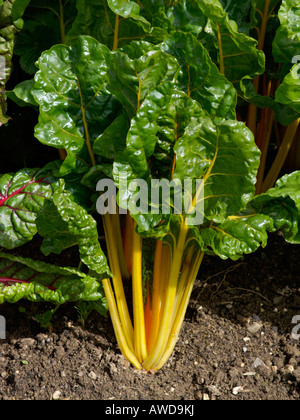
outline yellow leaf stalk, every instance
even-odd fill
[[[145,328],[144,305],[143,291],[142,270],[142,240],[139,234],[134,231],[133,238],[133,260],[132,281],[133,303],[134,327],[134,347],[138,360],[142,363],[147,357],[146,334]]]
[[[132,257],[132,322],[126,301],[120,265],[121,250],[115,241],[119,240],[125,247],[127,241],[121,242],[119,235],[115,235],[114,227],[121,225],[109,215],[105,215],[103,219],[108,248],[108,254],[113,275],[112,284],[107,278],[103,282],[104,290],[106,295],[112,322],[121,352],[134,367],[148,371],[161,369],[171,355],[176,344],[192,291],[204,254],[200,251],[196,251],[189,236],[190,231],[186,219],[182,220],[181,227],[177,238],[173,237],[174,241],[174,247],[160,240],[156,241],[154,260],[152,285],[144,284],[143,273],[143,264],[142,239],[137,230],[137,223],[132,220],[132,227],[130,235],[132,239],[131,249]],[[131,215],[126,215],[126,225],[131,226],[128,219]]]

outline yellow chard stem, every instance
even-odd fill
[[[142,272],[142,240],[139,234],[138,234],[134,228],[133,239],[133,261],[132,280],[133,302],[134,328],[134,345],[135,353],[140,362],[144,361],[147,357],[147,349],[146,338],[145,323],[144,306]],[[136,221],[134,226],[136,227]]]
[[[193,266],[188,276],[187,284],[178,309],[175,318],[169,337],[167,345],[166,350],[160,360],[157,364],[152,366],[152,369],[158,370],[162,368],[167,361],[171,355],[177,342],[179,333],[183,323],[185,315],[193,288],[201,264],[203,260],[204,254],[202,251],[199,251],[196,258]]]
[[[117,307],[114,296],[114,295],[109,278],[102,281],[105,293],[107,300],[109,310],[117,341],[121,351],[124,357],[138,369],[140,370],[142,369],[141,365],[131,350],[128,346],[120,320]]]
[[[118,256],[116,243],[112,227],[110,215],[108,214],[103,216],[103,221],[108,251],[108,253],[111,269],[113,276],[114,291],[115,291],[117,305],[119,313],[121,324],[129,347],[132,352],[134,351],[133,340],[133,328],[129,313],[123,285]]]
[[[194,252],[194,247],[190,247],[185,258],[182,269],[176,295],[176,299],[174,315],[175,316],[178,310],[179,304],[180,306],[181,299],[183,295],[189,274],[191,269],[191,265],[192,259]]]
[[[175,300],[179,275],[181,267],[186,238],[189,229],[185,220],[182,226],[180,232],[176,248],[174,252],[171,266],[170,273],[165,295],[164,304],[160,326],[156,342],[155,347],[143,364],[143,367],[147,370],[152,369],[152,366],[157,364],[163,355],[165,351],[172,326]]]
[[[119,38],[119,15],[116,14],[115,21],[114,35],[113,46],[113,50],[116,50],[118,48]]]
[[[61,37],[61,43],[64,44],[66,43],[65,23],[64,20],[64,12],[62,0],[59,0],[60,13],[59,14],[60,31]]]
[[[161,300],[160,307],[160,315],[159,319],[161,320],[162,313],[162,309],[164,304],[166,289],[167,289],[168,281],[170,273],[170,249],[168,245],[164,245],[162,251],[162,260],[165,264],[162,264],[162,268],[160,286],[160,302]]]
[[[162,269],[162,254],[163,244],[161,240],[157,240],[156,245],[154,265],[153,280],[152,304],[151,309],[152,309],[151,326],[150,336],[149,343],[149,353],[153,350],[158,332],[159,328],[160,317],[161,301],[161,292],[160,288]]]
[[[269,11],[271,0],[266,0],[265,3],[264,14],[263,12],[261,28],[259,32],[258,42],[257,49],[263,51],[265,43],[267,26],[269,17]],[[257,132],[257,116],[258,110],[256,105],[250,104],[249,106],[247,124],[248,128],[252,131],[255,137]],[[258,94],[260,79],[259,75],[253,82],[255,90]]]
[[[220,69],[219,69],[221,74],[225,74],[225,68],[224,55],[222,42],[222,38],[219,24],[216,24],[217,29],[218,43],[219,49],[219,53]]]
[[[287,130],[283,141],[280,147],[275,160],[263,184],[262,188],[262,192],[265,192],[269,189],[273,187],[278,177],[286,159],[291,147],[297,132],[300,122],[300,117],[290,125]]]
[[[272,131],[274,121],[275,117],[274,112],[275,111],[267,109],[269,110],[266,110],[267,122],[267,127],[262,134],[264,135],[264,142],[262,146],[262,151],[259,170],[258,171],[256,189],[256,195],[258,195],[262,193],[262,188],[265,172],[266,163],[269,147]]]
[[[127,271],[131,276],[132,270],[132,266],[133,246],[133,240],[134,222],[128,211],[126,218],[125,234],[124,243],[124,253]]]
[[[130,277],[128,272],[126,263],[125,258],[123,244],[122,240],[122,236],[119,211],[117,214],[112,214],[111,217],[112,227],[115,234],[118,254],[121,273],[123,278],[128,279]]]
[[[265,3],[264,13],[263,15],[261,27],[260,34],[257,47],[259,50],[263,50],[264,48],[266,36],[267,28],[268,21],[270,16],[269,13],[270,6],[271,2],[271,0],[266,0]]]

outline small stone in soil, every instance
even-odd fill
[[[257,333],[262,327],[262,325],[257,322],[253,322],[255,323],[252,323],[247,326],[248,332],[252,333],[253,334]]]
[[[60,391],[59,390],[55,391],[52,395],[52,399],[54,400],[58,400],[60,399],[62,395]]]

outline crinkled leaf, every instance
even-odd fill
[[[244,98],[249,102],[260,108],[272,108],[274,112],[276,120],[281,124],[285,126],[288,126],[300,117],[298,95],[300,75],[297,72],[299,68],[299,65],[295,65],[289,74],[284,79],[282,83],[276,91],[274,99],[274,97],[258,94],[255,89],[251,80],[244,80],[241,86]]]
[[[131,209],[132,205],[132,200],[139,187],[133,181],[142,179],[149,183],[151,172],[148,161],[154,153],[158,139],[157,133],[159,129],[158,120],[161,114],[165,112],[165,109],[170,101],[173,93],[173,88],[171,83],[166,83],[153,90],[148,95],[141,106],[135,118],[133,118],[131,126],[127,136],[127,146],[125,150],[118,155],[114,163],[114,170],[113,175],[117,186],[123,185],[119,193],[118,199],[121,207]],[[161,219],[161,215],[154,215],[149,213],[142,215],[138,213],[133,215],[139,223],[141,229],[148,231],[158,224]],[[126,174],[126,179],[123,179],[123,174]],[[126,187],[124,190],[124,182],[127,183]]]
[[[274,188],[271,189],[257,197],[251,202],[251,206],[256,209],[262,209],[261,211],[272,219],[276,230],[281,230],[283,233],[287,241],[293,243],[300,243],[300,171],[298,171],[284,176],[278,180]]]
[[[7,91],[6,93],[8,97],[20,106],[22,107],[27,106],[38,106],[32,95],[31,90],[33,88],[34,84],[34,80],[27,80],[20,83],[11,91]]]
[[[244,32],[247,35],[249,35],[249,30],[254,27],[253,23],[251,19],[252,14],[256,5],[254,0],[220,0],[220,4],[221,3],[224,10],[228,15],[230,19],[235,21],[237,24],[240,32]]]
[[[18,246],[22,245],[31,240],[37,232],[36,223],[36,219],[37,215],[43,206],[46,199],[51,197],[53,191],[50,182],[45,174],[40,171],[32,169],[27,169],[19,171],[15,174],[5,174],[0,177],[0,246],[8,249],[12,249]]]
[[[173,87],[171,83],[166,83],[156,88],[148,95],[139,109],[136,116],[132,119],[130,128],[127,135],[126,144],[126,149],[118,155],[114,165],[115,179],[118,180],[117,171],[127,171],[128,181],[135,179],[148,179],[150,174],[149,169],[148,160],[154,152],[156,146],[158,126],[157,121],[160,115],[171,99],[173,91]]]
[[[24,18],[24,26],[22,31],[17,37],[16,47],[14,53],[20,57],[20,64],[22,69],[29,74],[34,74],[37,70],[35,63],[44,51],[59,43],[65,43],[65,33],[69,30],[70,24],[76,15],[74,16],[75,0],[60,0],[49,1],[41,0],[16,0],[13,9],[13,13],[18,14],[27,6]]]
[[[207,22],[207,18],[203,14],[201,10],[197,1],[182,0],[182,1],[175,2],[172,6],[167,9],[166,13],[176,30],[182,30],[180,31],[191,33],[197,37],[204,28]]]
[[[276,186],[265,193],[258,196],[252,199],[245,210],[235,216],[230,216],[221,224],[213,224],[196,232],[195,237],[203,250],[208,253],[212,252],[224,259],[229,258],[236,260],[244,255],[255,251],[261,246],[266,247],[269,232],[274,232],[279,230],[283,233],[286,240],[291,243],[300,243],[300,195],[299,191],[300,179],[300,172],[295,172],[278,180]]]
[[[35,100],[40,106],[39,122],[35,131],[36,137],[44,144],[66,150],[68,155],[60,170],[62,176],[75,169],[81,172],[86,172],[91,164],[91,156],[88,150],[89,143],[93,142],[113,120],[118,105],[116,100],[107,92],[105,87],[107,70],[109,65],[109,50],[91,37],[80,37],[77,44],[71,47],[60,45],[54,46],[51,50],[44,52],[38,63],[39,69],[35,77],[35,84],[31,92]]]
[[[96,188],[98,181],[104,178],[112,179],[113,177],[112,173],[113,171],[113,167],[111,162],[109,163],[105,163],[93,166],[86,174],[85,173],[81,180],[81,184],[85,186],[94,191],[96,191]]]
[[[14,303],[22,299],[26,299],[37,302],[44,301],[53,303],[59,305],[69,301],[98,301],[106,308],[106,300],[101,286],[97,280],[71,267],[61,267],[43,262],[4,253],[0,253],[0,304],[5,302]]]
[[[6,114],[6,103],[5,86],[10,77],[12,69],[12,60],[15,44],[15,35],[23,27],[23,22],[19,14],[16,19],[12,16],[12,12],[14,4],[19,2],[19,0],[7,0],[0,3],[0,125],[5,124],[9,121],[9,117]]]
[[[300,113],[300,64],[296,64],[293,68],[291,72],[286,76],[282,83],[279,87],[276,92],[276,102],[281,104],[286,105],[298,113]]]
[[[14,20],[12,16],[12,10],[15,0],[5,0],[0,7],[0,88],[6,87],[5,85],[10,76],[11,71],[12,59],[13,52],[15,43],[15,36],[16,32],[22,28],[22,20]]]
[[[209,117],[208,113],[201,107],[200,103],[193,99],[188,97],[185,92],[181,91],[175,89],[173,93],[170,101],[161,113],[157,121],[158,127],[156,148],[151,159],[151,173],[154,178],[158,176],[167,179],[171,179],[174,159],[175,156],[174,149],[175,144],[183,135],[187,126],[194,120],[198,120],[202,117]]]
[[[10,119],[6,114],[7,109],[6,98],[7,100],[7,95],[3,92],[0,91],[0,127],[4,124],[6,124]],[[1,70],[1,62],[0,64],[0,72]]]
[[[129,123],[128,116],[124,113],[115,119],[111,125],[94,141],[93,147],[94,153],[105,158],[110,160],[114,160],[118,154],[120,152],[125,149],[126,145],[126,138],[129,128]]]
[[[56,20],[55,16],[49,13],[51,19],[47,20],[46,26],[38,22],[30,20],[24,23],[24,28],[18,37],[14,53],[18,56],[20,65],[23,71],[30,75],[34,75],[37,71],[36,62],[44,51],[50,49],[53,45],[61,43],[59,35],[55,30],[55,26]]]
[[[44,238],[43,242],[41,246],[41,250],[46,256],[52,253],[59,254],[65,249],[73,246],[78,244],[77,236],[70,234],[68,228],[68,224],[63,220],[54,203],[50,200],[46,200],[46,201],[42,209],[38,215],[36,220],[36,224],[39,235]]]
[[[273,197],[290,197],[295,203],[296,207],[300,210],[300,171],[297,171],[290,174],[284,176],[277,181],[275,188],[268,190],[267,194]]]
[[[224,259],[229,258],[233,260],[237,260],[245,254],[251,253],[255,251],[261,246],[266,246],[268,238],[268,232],[271,232],[275,230],[271,219],[263,215],[258,214],[258,215],[249,216],[245,215],[245,217],[241,216],[228,218],[224,223],[214,225],[201,231],[201,240],[204,244],[204,249],[212,250],[214,254]]]
[[[245,207],[254,194],[254,188],[259,162],[260,152],[255,144],[253,136],[249,129],[242,123],[231,120],[221,122],[214,124],[210,119],[203,119],[198,122],[191,123],[187,128],[184,135],[178,141],[175,146],[176,160],[176,166],[174,177],[181,180],[188,179],[204,179],[204,214],[206,219],[217,222],[222,222],[229,216],[235,214]]]
[[[106,257],[100,246],[98,238],[98,232],[96,220],[80,205],[73,201],[70,192],[66,191],[64,187],[64,182],[61,180],[58,187],[56,187],[52,199],[55,206],[63,221],[65,227],[78,244],[81,259],[83,263],[92,270],[99,274],[110,275],[110,269],[109,269]],[[58,240],[63,238],[59,238],[60,232],[57,233],[59,234],[54,237]]]
[[[133,60],[123,53],[119,51],[112,55],[108,72],[109,83],[108,90],[118,98],[125,108],[129,116],[132,117],[136,115],[143,101],[151,90],[173,79],[178,69],[178,65],[175,58],[160,51],[151,51],[143,56]]]
[[[199,104],[179,91],[175,91],[157,119],[156,135],[160,140],[156,142],[156,146],[151,159],[151,166],[155,163],[153,174],[149,167],[146,157],[140,146],[140,153],[130,154],[130,148],[123,153],[123,166],[118,160],[115,164],[115,179],[117,169],[133,175],[131,179],[143,178],[150,184],[151,177],[161,179],[161,170],[158,159],[163,157],[162,145],[165,151],[165,173],[168,180],[173,174],[173,180],[178,179],[183,182],[187,179],[196,180],[205,178],[205,218],[221,222],[229,215],[240,211],[254,195],[254,188],[260,153],[255,145],[252,133],[243,124],[233,120],[213,123]],[[138,222],[140,232],[146,235],[160,235],[168,230],[174,215],[165,215],[161,205],[158,214],[153,215],[149,209],[133,216]],[[135,184],[130,184],[131,190],[124,191],[124,196],[134,201],[136,190]],[[174,158],[174,150],[176,155],[176,170],[171,174]],[[119,184],[125,180],[116,179]]]
[[[154,152],[158,138],[157,137],[158,126],[157,121],[168,105],[173,93],[173,84],[171,81],[179,68],[175,59],[171,56],[166,54],[161,51],[152,51],[136,59],[131,59],[125,54],[121,52],[117,52],[113,55],[110,68],[108,73],[109,81],[108,89],[116,96],[124,106],[129,116],[132,117],[129,129],[126,135],[126,148],[117,155],[114,164],[114,179],[119,184],[119,171],[126,171],[128,175],[128,181],[135,179],[149,179],[149,169],[148,160]],[[127,197],[129,199],[134,192],[133,190]],[[123,132],[125,135],[125,126]],[[111,135],[114,133],[110,130]]]
[[[137,2],[128,0],[107,0],[108,5],[112,11],[116,14],[121,16],[124,18],[132,18],[137,21],[141,23],[146,31],[150,29],[150,25],[145,18],[143,18],[140,14],[140,7]]]
[[[295,63],[298,61],[293,61],[296,56],[299,56],[300,52],[300,5],[298,0],[283,0],[279,11],[278,16],[280,20],[280,26],[276,34],[273,44],[273,54],[276,62],[289,64],[293,62]]]
[[[119,50],[124,53],[131,59],[137,59],[153,50],[154,48],[153,44],[149,42],[145,41],[134,41],[134,39],[131,43],[126,45],[122,46]]]
[[[177,32],[161,45],[162,50],[175,57],[182,68],[178,77],[179,88],[187,93],[188,96],[198,101],[205,110],[213,117],[235,118],[235,110],[237,98],[236,91],[230,82],[224,76],[220,74],[216,66],[212,61],[207,51],[199,41],[192,35],[181,32]]]
[[[89,35],[96,39],[103,44],[111,48],[113,44],[114,20],[114,13],[109,8],[106,0],[77,0],[76,5],[77,11],[77,15],[71,28],[67,34],[67,40],[68,44],[72,44],[76,43],[80,35]]]
[[[22,17],[25,11],[31,0],[15,0],[12,6],[12,11],[11,13],[13,20],[16,20]]]
[[[232,82],[238,91],[240,90],[240,82],[244,79],[254,79],[265,71],[265,57],[263,52],[257,49],[257,41],[238,30],[237,23],[229,19],[228,15],[224,10],[219,0],[210,0],[202,1],[198,0],[199,6],[205,16],[209,19],[211,28],[213,32],[215,47],[218,53],[220,68],[224,67],[225,77]],[[203,32],[199,35],[199,39],[207,37],[207,33]]]
[[[69,44],[75,43],[80,35],[90,35],[109,48],[113,49],[116,20],[116,14],[121,16],[118,23],[118,46],[120,47],[131,43],[132,39],[141,39],[145,38],[159,42],[167,35],[162,29],[151,26],[145,17],[139,13],[140,9],[137,2],[131,1],[126,2],[117,0],[113,0],[109,2],[106,0],[77,0],[76,6],[78,11],[77,16],[74,21],[72,27],[68,32],[66,37]]]
[[[78,237],[69,232],[68,223],[64,221],[52,199],[50,199],[45,201],[43,208],[40,211],[37,216],[36,223],[39,235],[44,238],[43,242],[41,246],[41,251],[46,255],[53,253],[60,254],[65,249],[73,246],[78,245],[79,241]],[[63,178],[64,185],[67,191],[69,199],[84,210],[88,212],[91,206],[91,196],[93,193],[90,189],[90,184],[87,189],[83,184],[81,176],[77,176],[76,174],[71,174]],[[56,169],[55,161],[52,164],[47,166],[53,171]],[[52,186],[57,188],[57,180]],[[95,189],[96,184],[92,186]]]

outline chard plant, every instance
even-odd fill
[[[71,23],[64,22],[63,12],[68,2],[59,1],[49,12],[58,18],[61,41],[43,52],[36,63],[34,78],[22,82],[5,94],[22,106],[31,106],[38,111],[39,118],[35,130],[35,138],[43,144],[60,150],[60,158],[42,168],[26,169],[0,176],[0,302],[16,302],[23,298],[54,303],[55,307],[69,300],[85,306],[83,313],[93,308],[104,314],[108,309],[121,352],[136,369],[155,370],[162,368],[174,350],[193,288],[205,255],[215,255],[223,259],[237,260],[267,244],[268,234],[280,230],[290,243],[300,243],[300,171],[287,173],[263,193],[257,194],[257,175],[263,159],[254,134],[258,110],[267,102],[274,115],[287,115],[294,130],[287,128],[289,140],[294,138],[299,116],[297,101],[288,96],[299,87],[293,64],[288,65],[277,97],[262,97],[257,88],[257,78],[266,71],[262,40],[267,32],[267,21],[260,1],[226,2],[217,0],[164,2],[159,0],[143,1],[77,0],[75,17]],[[38,233],[43,239],[41,250],[47,256],[77,246],[82,262],[79,268],[59,267],[15,255],[11,250],[29,242]],[[276,35],[279,44],[285,36],[292,44],[296,37],[288,31],[288,22],[283,19]],[[40,2],[15,0],[14,7],[20,6],[26,23],[26,10],[38,8]],[[269,18],[280,5],[282,17],[289,1],[270,3],[264,10]],[[262,18],[258,41],[250,35],[257,22],[257,15]],[[249,110],[247,126],[236,113],[246,105]],[[300,7],[295,0],[292,14],[299,17]],[[102,227],[106,244],[101,246]]]

